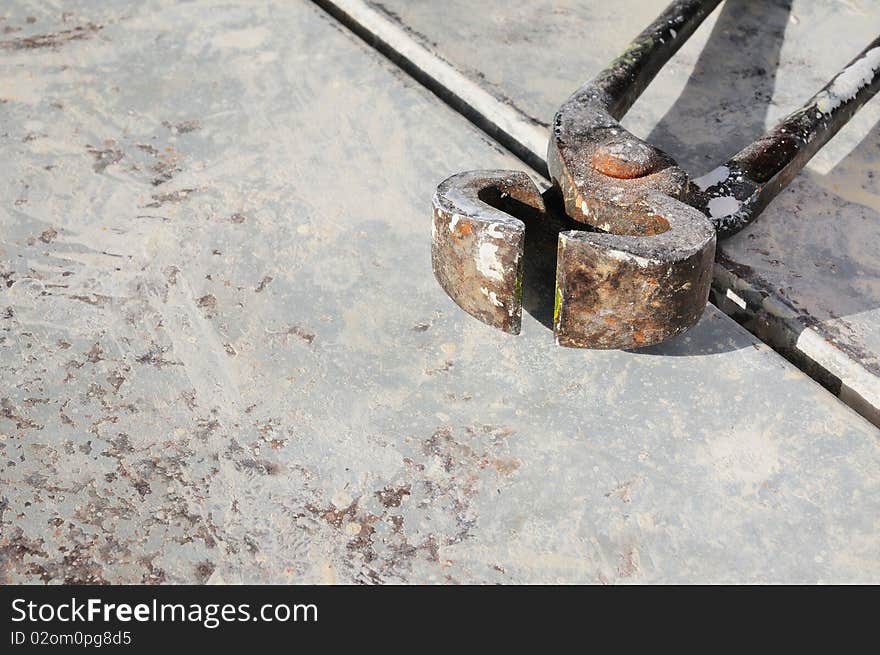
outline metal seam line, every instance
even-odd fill
[[[547,178],[546,153],[550,131],[518,109],[501,101],[417,42],[400,27],[360,0],[312,0],[315,4],[342,23],[362,39],[412,76],[457,111],[465,116],[543,176]]]
[[[546,148],[550,134],[549,130],[512,105],[500,100],[419,43],[400,26],[362,0],[311,0],[318,6],[394,63],[543,176],[547,176]],[[765,313],[780,323],[787,334],[777,335],[770,340],[771,345],[793,345],[799,354],[841,381],[841,400],[876,424],[880,415],[880,382],[875,375],[804,323],[793,309],[782,299],[771,295],[762,300],[759,306],[747,300],[748,312],[759,315]],[[716,262],[715,282],[723,291],[740,289],[759,292],[753,285]]]

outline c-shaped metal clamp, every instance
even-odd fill
[[[520,332],[526,228],[523,218],[555,224],[558,235],[553,326],[559,345],[592,348],[636,348],[659,343],[688,329],[700,319],[708,299],[717,235],[726,236],[745,227],[808,161],[880,87],[880,39],[876,40],[802,108],[717,169],[693,182],[671,157],[625,130],[619,121],[662,67],[721,0],[676,0],[604,71],[569,98],[557,112],[548,151],[548,166],[553,186],[542,195],[526,173],[500,170],[459,173],[440,183],[433,200],[432,257],[434,273],[442,288],[460,307],[483,322],[514,334]],[[560,198],[565,217],[554,216],[551,199]]]

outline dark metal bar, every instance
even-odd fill
[[[852,117],[858,110],[880,90],[880,37],[878,37],[802,107],[788,116],[769,132],[733,156],[728,162],[693,182],[694,187],[688,202],[705,213],[715,225],[720,239],[734,234],[753,221],[773,198],[790,182],[807,163]]]
[[[606,94],[605,104],[610,114],[618,121],[622,118],[661,69],[674,55],[718,4],[721,0],[675,0],[644,30],[636,37],[622,54],[611,63],[609,67],[581,89],[575,96],[583,92],[592,93],[599,89]]]

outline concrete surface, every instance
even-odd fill
[[[511,157],[309,3],[139,2],[5,5],[0,23],[0,189],[0,274],[0,579],[3,583],[78,582],[563,582],[880,581],[880,459],[878,430],[712,307],[693,331],[662,347],[638,353],[557,349],[549,329],[525,315],[522,336],[511,337],[481,324],[457,309],[431,278],[430,194],[447,174],[473,166],[522,168]]]
[[[874,99],[809,165],[753,226],[718,245],[721,262],[716,280],[723,308],[786,354],[874,422],[880,423],[880,260],[876,246],[880,238],[880,99]],[[867,0],[776,0],[759,3],[748,0],[726,0],[659,75],[622,123],[630,130],[668,151],[695,176],[709,171],[803,103],[860,52],[880,31],[880,8]],[[368,4],[409,31],[410,35],[463,73],[534,119],[549,125],[557,108],[577,87],[605,67],[668,3],[664,0],[489,1],[480,3],[480,12],[464,0],[439,3],[426,0],[383,0]],[[730,292],[734,301],[722,300]]]

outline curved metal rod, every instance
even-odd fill
[[[627,112],[665,64],[674,56],[721,0],[675,0],[645,29],[634,39],[622,54],[592,80],[573,94],[570,100],[586,99],[593,100],[594,94],[600,94],[601,103],[615,120],[620,120]]]
[[[688,177],[667,154],[633,135],[620,125],[619,121],[664,65],[678,50],[721,0],[676,0],[647,28],[635,38],[625,51],[591,81],[580,88],[562,105],[556,115],[548,150],[548,167],[553,181],[562,191],[566,213],[573,219],[607,231],[628,234],[648,234],[657,232],[651,225],[644,225],[634,217],[632,209],[648,189],[657,190],[679,199],[686,196]]]

